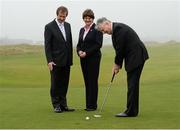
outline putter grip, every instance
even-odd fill
[[[113,82],[115,75],[115,74],[114,72],[111,80],[111,84]]]

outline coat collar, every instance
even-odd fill
[[[55,19],[52,21],[52,22],[55,29],[59,34],[60,36],[61,34],[62,39],[65,41],[64,37],[61,31],[60,30],[58,25]],[[66,39],[67,37],[67,31],[66,22],[64,22],[64,26],[66,34]],[[68,40],[67,38],[66,40]]]

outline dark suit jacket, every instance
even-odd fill
[[[115,49],[116,52],[115,61],[116,64],[120,65],[121,68],[122,66],[123,60],[125,60],[125,67],[126,71],[130,71],[142,64],[149,58],[147,51],[143,43],[139,38],[135,31],[133,29],[126,25],[121,23],[112,23],[112,37],[113,45]]]
[[[68,66],[72,65],[72,40],[71,27],[69,23],[65,22],[64,21],[64,26],[66,34],[66,42],[55,20],[53,20],[53,21],[46,25],[45,28],[44,36],[45,38],[45,52],[47,60],[48,63],[52,61],[56,63],[58,67],[59,66]]]
[[[81,50],[86,52],[87,57],[92,56],[99,56],[101,55],[100,48],[102,47],[103,35],[103,34],[95,29],[95,25],[94,23],[91,27],[84,40],[83,41],[84,30],[85,32],[84,28],[81,28],[79,34],[79,38],[77,46],[77,52]]]

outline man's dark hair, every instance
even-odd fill
[[[58,15],[60,11],[67,14],[66,15],[67,17],[68,13],[68,9],[66,7],[62,6],[61,6],[57,8],[56,13]]]

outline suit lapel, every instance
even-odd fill
[[[55,20],[53,21],[54,28],[56,31],[58,35],[58,38],[61,40],[63,39],[65,41],[64,37],[61,31],[60,31],[59,26],[57,24]],[[60,35],[60,37],[59,36]],[[66,31],[66,30],[65,30]],[[61,37],[61,38],[60,38]]]
[[[68,36],[68,32],[70,31],[65,21],[64,23],[64,27],[66,36],[66,40],[67,42],[69,37]]]
[[[85,31],[83,27],[80,31],[80,38],[83,42],[83,36]]]
[[[95,23],[93,23],[93,24],[90,28],[84,39],[84,42],[88,36],[94,28],[95,27]],[[84,33],[83,32],[83,34],[84,34]],[[83,38],[83,35],[82,36]]]

